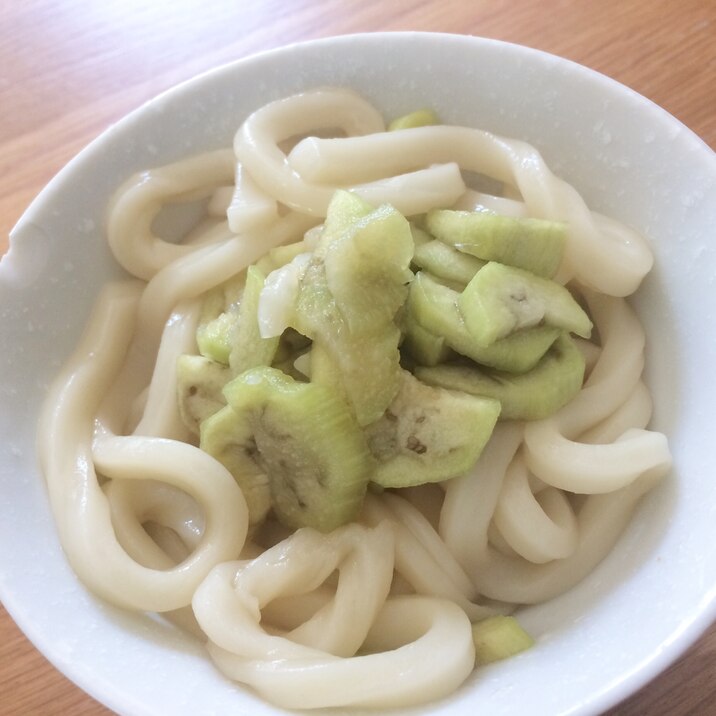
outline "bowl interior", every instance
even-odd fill
[[[476,707],[496,716],[514,713],[527,701],[535,714],[595,714],[636,689],[688,646],[713,618],[716,593],[716,552],[709,547],[716,512],[709,414],[716,399],[715,382],[707,379],[715,357],[713,296],[716,285],[716,249],[710,240],[716,221],[716,160],[711,150],[668,114],[623,86],[573,63],[522,47],[477,38],[399,32],[334,38],[276,50],[215,70],[158,97],[111,128],[72,161],[37,198],[11,234],[11,250],[0,266],[0,336],[4,347],[0,380],[0,494],[4,495],[0,537],[0,597],[19,625],[58,668],[118,713],[146,714],[233,713],[270,714],[279,712],[217,674],[198,643],[148,615],[123,613],[98,601],[77,582],[59,548],[34,450],[35,423],[45,388],[76,341],[101,283],[119,273],[101,236],[108,196],[131,172],[229,143],[246,114],[268,101],[320,84],[353,86],[391,117],[430,104],[445,122],[470,125],[534,143],[555,172],[575,185],[593,208],[632,225],[650,237],[657,263],[633,301],[648,334],[647,379],[655,399],[654,428],[668,433],[675,461],[673,473],[644,501],[614,552],[580,585],[552,602],[525,610],[522,621],[538,638],[538,647],[515,659],[477,671],[452,698],[431,706],[431,713],[472,713]]]

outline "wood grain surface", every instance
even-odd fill
[[[426,30],[472,34],[524,44],[572,59],[610,76],[656,102],[688,126],[712,148],[716,148],[716,0],[471,0],[394,0],[377,3],[353,0],[172,0],[6,0],[0,4],[0,254],[7,249],[7,234],[34,196],[67,161],[111,123],[166,88],[214,66],[260,51],[299,41],[346,33],[392,30]],[[27,641],[4,610],[0,609],[0,716],[102,715],[110,713],[57,672]],[[610,716],[695,716],[716,714],[716,627],[707,632],[676,664],[624,703],[610,711]]]

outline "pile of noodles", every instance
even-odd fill
[[[386,132],[382,116],[362,98],[344,89],[320,89],[273,102],[253,113],[237,132],[233,148],[197,156],[134,176],[115,194],[109,213],[108,241],[115,258],[134,278],[104,287],[84,336],[47,397],[39,434],[42,463],[63,548],[80,579],[98,596],[128,609],[161,612],[202,636],[215,663],[228,677],[249,685],[273,703],[290,708],[359,705],[387,708],[425,702],[455,691],[475,666],[470,621],[555,597],[582,579],[611,550],[641,497],[669,469],[670,457],[665,436],[646,429],[651,413],[650,395],[642,380],[645,333],[624,297],[634,292],[653,262],[645,240],[624,226],[590,211],[575,189],[553,175],[533,146],[467,127],[431,126]],[[195,334],[202,294],[230,278],[277,245],[299,240],[321,222],[337,187],[351,188],[372,204],[390,203],[408,217],[438,207],[464,208],[566,221],[569,235],[558,279],[580,294],[595,325],[596,342],[579,341],[587,360],[587,378],[576,398],[550,418],[529,423],[501,422],[470,474],[445,482],[367,496],[359,520],[325,535],[306,528],[290,534],[276,526],[248,535],[247,506],[238,484],[221,464],[198,448],[180,418],[175,397],[177,356],[197,352]],[[206,199],[206,216],[178,245],[153,234],[155,219],[165,205]],[[466,187],[467,172],[490,177],[503,189],[499,197]]]

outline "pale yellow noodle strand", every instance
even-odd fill
[[[254,112],[244,123],[235,136],[234,149],[240,164],[251,175],[251,179],[268,195],[297,211],[323,217],[336,187],[351,188],[372,204],[390,203],[403,214],[410,215],[423,212],[435,207],[450,205],[463,193],[465,187],[456,163],[419,170],[413,174],[383,174],[380,179],[369,185],[351,182],[332,186],[310,183],[293,170],[279,144],[294,136],[326,129],[340,129],[348,135],[375,133],[382,133],[384,128],[382,117],[370,104],[352,91],[340,89],[310,91],[271,103]]]
[[[435,208],[452,205],[465,191],[465,185],[457,162],[446,164],[437,164],[430,167],[406,174],[388,177],[374,183],[345,186],[373,206],[389,204],[405,216],[411,216],[421,214]]]
[[[383,501],[393,513],[399,522],[404,525],[435,562],[439,564],[449,579],[458,589],[465,596],[469,599],[475,596],[473,587],[468,577],[449,551],[437,532],[419,510],[404,499],[396,494],[387,493],[382,496]]]
[[[119,543],[126,553],[139,564],[145,567],[158,570],[172,569],[177,563],[145,530],[143,524],[148,505],[147,496],[136,489],[143,487],[143,481],[138,481],[136,487],[129,480],[108,480],[103,487],[110,508],[112,525]]]
[[[234,238],[228,241],[201,247],[190,256],[179,258],[157,273],[147,285],[140,299],[138,327],[130,348],[127,361],[119,377],[110,390],[102,409],[101,422],[110,426],[110,432],[123,432],[131,404],[149,384],[160,344],[160,340],[176,306],[182,302],[195,298],[225,281],[252,263],[268,249],[301,235],[314,220],[297,214],[292,214],[285,217],[269,230],[260,235]],[[135,424],[128,428],[151,432],[162,432],[149,427],[146,423],[139,428]],[[176,329],[186,341],[191,341],[187,331],[188,325]],[[164,416],[174,411],[165,405]],[[174,423],[176,431],[182,430],[180,424]],[[148,409],[141,405],[141,413]],[[143,402],[150,398],[148,393]],[[161,376],[162,381],[169,376]]]
[[[330,190],[326,188],[318,189],[306,185],[288,166],[287,158],[279,143],[294,136],[325,129],[343,130],[347,135],[380,132],[385,129],[382,117],[369,103],[352,91],[339,89],[313,91],[275,101],[266,105],[252,113],[242,125],[234,138],[234,151],[242,167],[267,194],[300,211],[310,206],[314,212],[325,216],[325,211],[315,211],[315,204],[320,202],[322,210],[328,203]]]
[[[112,479],[150,479],[164,482],[185,491],[202,506],[205,514],[206,526],[198,547],[186,560],[169,571],[148,573],[122,551],[110,559],[105,554],[106,564],[102,569],[114,575],[121,600],[134,602],[136,608],[158,611],[172,610],[189,604],[199,583],[216,564],[238,557],[245,540],[248,526],[248,510],[240,489],[228,471],[210,456],[192,445],[166,439],[131,436],[117,436],[98,440],[92,450],[97,471]]]
[[[203,532],[203,515],[198,511],[196,502],[185,493],[168,485],[148,480],[133,481],[121,480],[109,480],[103,487],[110,505],[113,526],[119,542],[131,557],[144,566],[159,570],[171,568],[186,558],[188,552],[196,548]],[[190,605],[179,609],[164,612],[163,616],[183,631],[203,641],[204,635],[195,619]],[[171,555],[164,541],[158,540],[156,535],[150,536],[141,524],[146,520],[151,520],[164,525],[169,525],[181,541],[181,557]]]
[[[206,209],[208,216],[222,219],[226,218],[228,209],[235,191],[235,185],[228,185],[226,186],[221,186],[214,190],[208,202]]]
[[[166,391],[173,397],[176,393],[176,357],[183,346],[195,353],[195,339],[191,329],[197,319],[198,304],[194,304],[186,314],[170,309],[165,323],[160,323],[161,316],[148,316],[142,308],[148,303],[144,300],[146,289],[139,302],[137,327],[127,352],[127,357],[118,376],[109,388],[97,415],[99,429],[109,434],[141,433],[149,436],[187,439],[189,434],[181,421],[176,400],[166,400]],[[164,306],[155,304],[149,309],[158,312],[163,310]]]
[[[586,302],[601,344],[598,357],[585,382],[584,389],[569,404],[572,414],[562,413],[564,422],[578,421],[570,431],[581,431],[612,412],[623,402],[625,396],[638,380],[643,370],[644,362],[645,334],[642,326],[630,305],[626,300],[584,291]],[[592,413],[582,418],[578,415],[587,404],[600,406],[592,409]]]
[[[172,560],[173,564],[178,564],[185,560],[191,552],[172,529],[161,524],[155,521],[150,520],[145,523],[144,528],[147,533],[151,538],[163,551]],[[189,607],[184,607],[181,609],[186,609]]]
[[[39,431],[41,459],[62,544],[76,573],[92,591],[111,602],[128,608],[159,611],[174,609],[188,604],[195,587],[215,564],[236,554],[243,543],[248,517],[243,496],[228,472],[211,458],[190,445],[144,438],[105,438],[92,446],[94,416],[105,392],[119,370],[134,328],[140,288],[136,283],[111,284],[103,290],[78,347],[52,388],[42,416]],[[97,478],[94,465],[99,453],[99,468],[109,476],[119,473],[126,477],[156,477],[185,489],[204,505],[212,531],[187,562],[170,571],[149,570],[130,558],[118,543],[112,527],[109,506]]]
[[[185,234],[181,244],[188,246],[189,245],[197,247],[215,243],[221,243],[233,237],[233,233],[230,231],[227,220],[216,220],[209,215]]]
[[[209,651],[221,670],[232,678],[252,686],[272,702],[288,708],[312,708],[349,705],[394,706],[420,702],[449,693],[472,671],[474,657],[469,620],[459,608],[447,601],[418,597],[396,598],[383,606],[392,573],[392,530],[386,523],[372,529],[353,524],[324,535],[303,528],[251,563],[222,565],[213,570],[195,593],[193,605],[197,619],[210,638]],[[338,633],[313,630],[309,645],[263,631],[260,624],[261,607],[284,592],[299,593],[315,589],[336,567],[341,570],[335,598],[336,608],[330,619]],[[350,657],[363,644],[370,649],[387,649],[389,653]],[[325,606],[320,607],[307,623],[318,619],[324,631],[328,625],[322,617]],[[327,642],[333,650],[347,654],[343,658],[323,649]],[[345,573],[346,563],[359,562]],[[341,590],[341,581],[349,583]]]
[[[235,186],[226,212],[229,226],[234,233],[250,232],[266,226],[277,220],[279,213],[278,202],[274,196],[260,188],[241,163],[237,163],[236,170]]]
[[[389,176],[439,163],[457,162],[461,168],[485,174],[517,187],[531,216],[567,222],[569,238],[565,248],[563,278],[575,277],[582,283],[610,295],[625,296],[634,292],[653,264],[652,255],[644,239],[634,232],[612,221],[607,225],[595,220],[575,188],[553,175],[535,148],[521,141],[503,138],[481,130],[454,126],[430,126],[357,137],[325,139],[310,136],[295,146],[289,157],[290,165],[308,181],[341,183],[365,181],[381,176]]]
[[[316,611],[308,620],[291,630],[286,636],[292,640],[340,656],[352,656],[361,647],[369,628],[388,595],[393,569],[391,529],[386,525],[379,525],[369,533],[364,530],[358,532],[336,550],[335,567],[339,572],[338,582],[333,600]],[[331,569],[325,570],[331,558],[319,547],[317,552],[311,555],[312,564],[317,565],[324,578],[330,576]],[[251,592],[261,580],[243,579],[240,574],[237,578]],[[357,525],[348,525],[346,531],[353,530]],[[326,541],[322,535],[316,535],[319,540]],[[306,568],[300,579],[305,579]],[[266,585],[270,591],[274,585]],[[301,551],[312,551],[310,547]]]
[[[104,490],[110,505],[113,526],[119,542],[131,557],[144,566],[160,569],[172,568],[179,560],[173,560],[147,533],[143,526],[146,521],[152,521],[172,529],[186,546],[189,551],[196,549],[204,531],[204,516],[197,503],[188,494],[169,485],[148,480],[111,480],[106,483]]]
[[[578,543],[575,549],[568,557],[543,564],[534,564],[520,558],[510,558],[491,550],[481,563],[476,565],[471,577],[482,594],[492,599],[521,604],[539,603],[555,597],[576,585],[590,573],[612,549],[630,520],[640,498],[655,485],[665,472],[664,468],[656,467],[646,472],[626,487],[607,494],[588,496],[578,515]]]
[[[133,431],[135,435],[141,435],[170,438],[189,442],[190,434],[180,415],[177,394],[177,362],[180,354],[196,352],[196,330],[201,306],[199,300],[178,305],[168,320],[163,333],[145,405],[141,419]]]
[[[435,545],[436,537],[425,540],[432,545],[430,550],[401,520],[385,501],[369,494],[365,500],[362,517],[367,523],[373,525],[385,521],[389,522],[393,528],[395,536],[395,570],[413,589],[417,594],[445,598],[460,606],[472,621],[483,619],[494,614],[495,610],[475,602],[476,590],[445,545]],[[454,577],[456,571],[459,577]]]
[[[518,558],[519,556],[502,535],[493,520],[490,524],[488,530],[488,538],[489,548],[495,550],[501,554],[512,557]]]
[[[467,189],[462,196],[451,208],[458,210],[492,213],[515,218],[525,218],[529,216],[528,208],[524,202]]]
[[[486,556],[488,545],[488,530],[499,496],[505,472],[521,443],[523,434],[523,427],[521,423],[504,422],[498,424],[476,464],[467,475],[455,478],[446,483],[447,488],[440,518],[439,533],[452,553],[468,575],[472,576],[475,566]]]
[[[303,623],[307,621],[322,608],[331,602],[335,593],[335,589],[325,585],[305,594],[280,596],[264,606],[261,611],[263,622],[266,626],[266,630],[270,633],[288,632],[299,627]]]
[[[547,484],[573,492],[591,494],[610,492],[627,485],[646,471],[656,468],[662,471],[670,465],[671,459],[666,438],[663,434],[641,429],[630,429],[611,444],[596,445],[577,442],[574,438],[612,413],[627,399],[639,379],[643,365],[644,334],[639,322],[624,300],[587,294],[590,309],[602,340],[602,352],[583,389],[570,403],[548,419],[528,423],[525,428],[526,461],[530,469]]]
[[[582,494],[600,494],[619,489],[637,479],[642,473],[653,468],[668,469],[671,459],[666,438],[662,433],[639,429],[626,431],[613,443],[596,445],[568,440],[550,425],[542,424],[531,431],[528,439],[529,451],[528,464],[542,479],[556,487]]]
[[[572,339],[581,352],[585,362],[585,375],[587,380],[590,377],[591,373],[597,362],[601,353],[601,348],[592,341],[572,336]]]
[[[147,406],[150,384],[155,368],[159,348],[166,328],[165,324],[148,325],[141,310],[142,301],[140,296],[137,312],[136,328],[127,349],[126,358],[118,374],[106,391],[96,415],[96,433],[109,435],[132,433],[142,419]]]
[[[272,248],[299,237],[316,222],[309,217],[294,213],[284,217],[268,230],[258,233],[234,238],[224,243],[200,248],[192,255],[178,259],[164,268],[149,282],[143,295],[141,304],[142,320],[141,331],[146,331],[147,335],[158,335],[174,307],[183,300],[196,297],[227,280],[256,261]]]
[[[209,644],[209,652],[220,670],[230,678],[251,685],[268,701],[285,708],[364,707],[384,709],[417,705],[444,697],[455,691],[474,669],[474,648],[469,620],[461,609],[450,601],[418,596],[404,596],[389,598],[378,615],[366,639],[366,648],[385,651],[347,658],[325,655],[307,656],[297,660],[255,660],[250,663],[213,644]]]
[[[568,501],[561,491],[551,488],[541,491],[538,497],[533,494],[530,488],[527,469],[522,458],[518,454],[508,467],[493,519],[501,535],[513,550],[530,562],[541,563],[569,556],[576,549],[578,538],[576,518]]]
[[[515,170],[524,145],[516,140],[507,140],[484,131],[465,127],[447,126],[430,126],[397,131],[377,133],[357,137],[331,138],[307,137],[297,144],[288,156],[290,166],[308,181],[336,184],[351,184],[371,181],[387,176],[398,175],[438,163],[457,162],[462,169],[477,172],[519,187],[519,180],[523,175],[525,179],[532,174],[521,175]],[[544,187],[540,185],[539,192],[546,196]],[[530,154],[536,154],[535,149],[530,148]],[[525,195],[527,206],[531,208]]]
[[[301,529],[251,562],[234,564],[233,593],[223,616],[216,600],[215,590],[224,591],[226,573],[221,570],[198,591],[193,603],[195,613],[210,639],[222,647],[248,660],[263,659],[270,653],[275,658],[294,659],[325,652],[337,656],[352,656],[364,641],[369,628],[388,594],[393,571],[392,533],[388,525],[379,525],[373,530],[351,523],[326,535],[308,528]],[[302,624],[285,634],[277,635],[267,634],[259,622],[262,607],[279,596],[303,594],[320,587],[334,570],[338,570],[338,582],[333,598]]]
[[[75,500],[79,491],[90,491],[95,488],[88,480],[95,413],[103,398],[102,389],[111,384],[125,358],[126,345],[130,342],[135,325],[137,308],[142,288],[141,282],[110,283],[103,288],[78,344],[50,388],[42,410],[38,427],[38,444],[40,460],[46,479],[51,504],[63,543],[71,536],[65,534],[76,521],[66,516],[82,505]]]
[[[176,259],[195,250],[192,246],[174,244],[157,237],[152,230],[152,224],[164,204],[173,201],[182,201],[209,196],[216,188],[233,180],[234,160],[231,150],[219,150],[199,155],[156,169],[139,173],[127,181],[115,194],[111,201],[107,228],[108,242],[117,261],[134,276],[148,280],[162,268]]]
[[[637,383],[628,399],[613,413],[602,421],[579,436],[579,441],[583,443],[595,443],[595,444],[612,442],[625,432],[631,428],[646,428],[651,418],[652,410],[652,402],[650,392],[641,379]]]
[[[438,483],[425,483],[425,484],[402,488],[400,494],[419,510],[437,532],[444,495],[444,488]]]

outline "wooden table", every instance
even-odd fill
[[[524,44],[570,58],[613,77],[660,104],[716,149],[716,2],[712,0],[536,0],[396,0],[372,4],[361,0],[270,0],[251,2],[228,0],[153,0],[6,0],[0,4],[0,254],[7,249],[7,234],[36,193],[74,154],[112,122],[161,91],[208,68],[259,51],[293,42],[346,33],[383,30],[426,30],[473,34]],[[0,608],[0,716],[110,714],[56,671],[22,635],[5,611]],[[715,626],[677,663],[640,692],[610,712],[611,716],[679,716],[716,714],[716,630]]]

